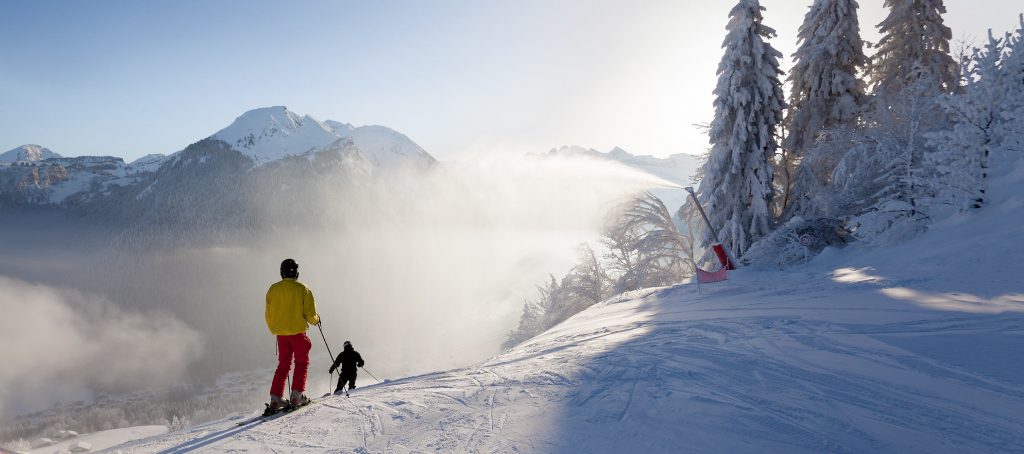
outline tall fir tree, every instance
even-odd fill
[[[928,77],[938,84],[937,91],[952,92],[959,86],[959,68],[957,63],[950,55],[951,29],[944,24],[942,16],[947,12],[942,0],[885,0],[884,6],[890,9],[889,15],[877,26],[882,36],[877,46],[877,51],[869,60],[867,71],[875,94],[893,94],[913,85],[916,80],[922,77]]]
[[[775,31],[762,23],[764,9],[757,0],[741,0],[731,11],[723,46],[725,52],[718,68],[718,82],[715,92],[715,115],[709,134],[712,147],[704,167],[704,177],[700,183],[699,198],[707,209],[712,226],[720,234],[719,238],[735,257],[741,256],[753,242],[769,233],[773,219],[771,208],[773,197],[773,174],[772,161],[778,148],[777,133],[785,103],[780,78],[779,59],[782,55],[765,40],[775,36]],[[711,232],[705,232],[703,239],[705,245],[711,241]]]
[[[778,202],[779,208],[788,218],[791,213],[800,211],[799,202],[812,185],[796,183],[797,166],[823,130],[852,126],[866,99],[864,82],[857,76],[867,62],[863,49],[864,43],[860,37],[857,11],[859,6],[856,0],[815,0],[806,15],[798,33],[799,49],[793,54],[794,64],[788,77],[791,87],[788,110],[784,123],[785,136],[775,176],[783,193]],[[804,169],[803,175],[815,175],[815,170]]]

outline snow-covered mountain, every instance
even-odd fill
[[[1024,366],[1019,360],[1024,333],[1024,285],[1017,261],[1024,251],[1019,235],[1019,191],[1024,185],[1024,167],[992,187],[993,205],[976,215],[943,221],[915,240],[886,250],[852,247],[827,251],[803,266],[785,271],[747,268],[731,273],[728,282],[699,287],[692,283],[632,292],[593,306],[535,338],[472,367],[377,383],[360,373],[360,387],[349,397],[335,396],[270,422],[237,426],[251,413],[121,445],[118,449],[130,452],[180,452],[201,448],[206,452],[273,451],[358,452],[758,452],[803,453],[838,452],[1018,452],[1024,444]]]
[[[251,110],[239,117],[229,126],[212,135],[210,139],[221,140],[251,159],[258,165],[277,160],[290,155],[301,155],[323,149],[345,139],[350,139],[371,163],[378,166],[388,166],[403,163],[431,164],[435,159],[407,137],[389,128],[381,126],[363,126],[357,127],[331,120],[321,122],[307,115],[301,117],[283,106],[276,106]]]
[[[151,155],[127,165],[121,158],[106,156],[59,157],[55,155],[47,158],[34,160],[20,160],[6,166],[0,167],[0,208],[21,206],[75,204],[109,195],[113,188],[130,186],[139,182],[141,178],[152,173],[159,166],[163,159],[162,155]]]
[[[0,154],[0,165],[18,162],[34,162],[52,158],[60,158],[60,155],[42,146],[31,144],[26,144],[8,151]]]
[[[382,126],[355,126],[334,121],[321,122],[309,116],[301,116],[279,106],[251,110],[240,116],[229,126],[181,151],[169,155],[151,154],[129,163],[120,158],[105,156],[64,158],[39,145],[25,145],[0,155],[0,208],[24,206],[51,206],[81,209],[83,203],[90,202],[89,211],[141,212],[145,210],[129,206],[154,194],[161,187],[188,192],[191,188],[169,182],[169,178],[193,178],[200,174],[208,174],[209,179],[218,180],[218,173],[229,175],[239,172],[253,172],[270,164],[278,164],[294,157],[304,157],[311,162],[317,155],[332,154],[346,157],[332,162],[361,167],[359,173],[384,171],[403,166],[429,166],[436,162],[432,156],[403,134]],[[238,153],[242,159],[222,159],[225,153]],[[188,194],[175,194],[167,197],[189,199]],[[203,165],[217,161],[224,166]],[[181,165],[188,167],[188,172],[181,172]],[[261,175],[267,176],[268,170],[260,170]],[[224,187],[228,192],[238,187]],[[269,166],[278,169],[286,166]]]

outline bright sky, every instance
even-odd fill
[[[692,2],[673,0],[360,1],[352,0],[296,1],[30,1],[0,0],[0,152],[28,143],[37,143],[65,155],[115,155],[131,160],[149,153],[171,153],[219,130],[250,108],[279,105],[321,120],[386,125],[404,133],[441,160],[487,151],[538,152],[569,143],[606,150],[618,145],[635,154],[700,153],[706,146],[707,138],[690,125],[712,120],[712,95],[730,1]],[[1016,28],[1022,5],[1004,0],[947,0],[946,21],[957,39],[969,38],[980,44],[989,26],[1000,33]],[[795,35],[810,0],[764,0],[766,24],[780,31],[772,44],[788,57],[796,48]],[[874,26],[884,18],[883,0],[861,0],[860,20],[864,39],[877,40]]]

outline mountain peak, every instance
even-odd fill
[[[33,144],[26,144],[0,154],[0,162],[12,163],[15,162],[33,162],[51,158],[60,158],[60,155],[42,146]]]
[[[406,136],[383,126],[365,126],[355,127],[351,124],[328,120],[322,122],[308,115],[300,116],[281,105],[250,110],[241,115],[229,126],[210,137],[225,142],[232,148],[251,158],[259,165],[291,155],[300,155],[325,148],[341,139],[351,139],[363,155],[373,164],[387,166],[409,160],[422,163],[434,162],[433,158]]]
[[[617,157],[634,156],[623,149],[617,146],[615,146],[612,150],[608,152],[608,155],[613,157]]]
[[[232,124],[213,135],[212,138],[224,141],[234,149],[253,159],[258,164],[275,160],[290,155],[299,155],[314,149],[323,147],[337,140],[337,136],[320,122],[309,116],[301,117],[283,106],[273,106],[250,110],[238,117]]]

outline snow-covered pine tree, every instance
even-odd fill
[[[708,212],[712,227],[719,231],[719,238],[735,257],[741,256],[752,243],[769,232],[772,223],[773,177],[772,161],[778,148],[777,133],[785,103],[780,80],[779,53],[765,40],[775,36],[775,31],[762,23],[762,8],[757,0],[741,0],[731,11],[724,44],[725,52],[718,68],[718,82],[715,92],[715,115],[709,134],[712,146],[699,189],[699,198]],[[703,243],[711,243],[711,232],[704,232]]]
[[[507,336],[502,348],[510,348],[550,328],[595,304],[611,296],[612,282],[591,246],[583,244],[577,248],[578,262],[559,282],[552,274],[547,285],[538,287],[539,299],[525,302],[518,327]]]
[[[947,117],[938,106],[938,97],[932,94],[936,83],[932,77],[921,77],[905,88],[889,97],[889,103],[873,103],[873,109],[864,115],[869,125],[838,164],[832,174],[832,202],[842,207],[837,214],[844,217],[850,216],[848,225],[858,240],[879,245],[897,243],[924,231],[929,218],[922,200],[930,198],[931,180],[934,176],[934,168],[929,167],[924,157],[935,150],[925,141],[931,133],[949,127]]]
[[[783,124],[786,134],[782,142],[782,150],[775,176],[783,195],[777,199],[779,210],[787,219],[795,213],[803,213],[801,202],[815,186],[812,181],[800,182],[799,174],[806,180],[821,173],[820,169],[804,169],[798,173],[796,168],[816,139],[824,130],[851,127],[866,99],[864,82],[856,76],[866,63],[857,15],[858,4],[856,0],[815,0],[806,15],[798,33],[799,49],[793,54],[794,64],[788,76],[791,87],[788,110]]]
[[[574,305],[568,309],[572,312],[566,318],[587,308],[611,296],[611,280],[604,267],[599,260],[596,253],[587,243],[577,246],[577,265],[563,278],[562,286],[574,295]]]
[[[1008,75],[1002,65],[1005,43],[1002,39],[995,39],[990,29],[987,44],[981,49],[975,48],[970,57],[963,62],[962,71],[965,85],[959,92],[940,99],[940,104],[952,117],[952,128],[938,131],[929,136],[929,140],[935,151],[924,156],[936,170],[936,178],[931,179],[936,205],[948,205],[959,211],[982,207],[985,201],[991,156],[1002,143],[1005,127],[1003,115],[1010,107],[1006,103],[1009,86],[1006,79]]]
[[[941,0],[886,0],[884,5],[890,8],[889,16],[879,25],[882,36],[876,53],[869,60],[866,71],[872,83],[874,103],[862,117],[865,128],[862,136],[838,164],[832,174],[833,195],[837,204],[846,207],[840,214],[848,217],[848,226],[859,240],[879,244],[899,242],[925,230],[929,217],[926,201],[934,196],[932,180],[937,176],[934,164],[927,156],[936,150],[925,139],[931,134],[949,127],[948,117],[938,104],[940,95],[957,91],[959,84],[959,68],[948,52],[951,32],[942,19],[945,8]]]
[[[841,218],[851,214],[840,201],[848,196],[834,186],[833,176],[839,164],[850,151],[860,147],[865,140],[865,131],[860,124],[823,130],[815,140],[815,144],[807,149],[806,155],[802,156],[794,177],[793,190],[795,194],[788,209],[781,218],[786,222],[795,217],[801,217],[805,219],[814,219],[824,217]]]
[[[888,16],[877,26],[882,35],[877,46],[877,50],[868,62],[867,71],[875,94],[894,94],[913,84],[915,80],[926,75],[936,84],[936,91],[951,92],[957,88],[959,80],[959,67],[950,54],[951,29],[944,24],[942,16],[946,11],[942,0],[885,0],[884,6],[890,9]]]
[[[552,298],[560,289],[559,283],[554,276],[550,274],[550,280],[546,285],[537,287],[539,298],[535,300],[528,300],[524,302],[523,309],[517,328],[509,333],[501,348],[510,348],[542,332],[548,328],[546,324],[547,313],[551,304]]]
[[[998,167],[1010,168],[1009,162],[1018,159],[1024,159],[1024,14],[1020,14],[1019,19],[1019,27],[1015,33],[1007,37],[1007,54],[1004,61],[1003,68],[1006,73],[1005,80],[1007,85],[1005,94],[1006,98],[1005,102],[1007,107],[1002,113],[1002,118],[1008,127],[1000,148],[1003,152],[1003,156],[996,156],[993,164]]]

